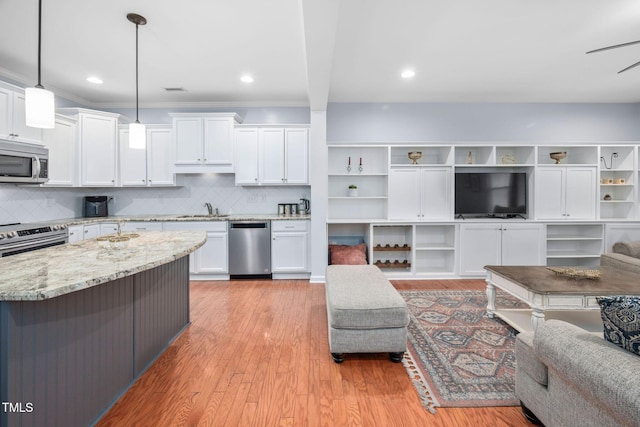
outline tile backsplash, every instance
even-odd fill
[[[223,214],[264,213],[277,213],[277,203],[298,203],[300,198],[310,198],[310,186],[262,187],[235,187],[234,174],[195,174],[193,175],[177,175],[177,187],[137,188],[60,188],[21,186],[10,184],[0,184],[0,224],[16,222],[36,222],[82,216],[82,200],[84,196],[103,195],[111,196],[115,199],[109,204],[109,215],[163,214],[206,214],[204,203],[209,202]]]

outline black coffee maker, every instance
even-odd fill
[[[84,196],[84,217],[104,217],[108,216],[108,196]]]

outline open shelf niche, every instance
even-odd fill
[[[387,180],[389,159],[388,161],[389,148],[385,146],[364,146],[352,147],[330,146],[328,156],[328,220],[347,221],[356,220],[367,221],[379,221],[387,218],[388,189]],[[350,186],[358,187],[355,192],[350,192]]]
[[[415,225],[415,232],[414,247],[415,253],[414,270],[416,274],[437,275],[452,275],[455,273],[456,259],[456,233],[457,227],[453,224],[431,224],[427,225]]]
[[[635,147],[631,146],[607,146],[600,149],[600,177],[599,181],[600,219],[635,219],[636,189],[635,183],[636,179],[635,165],[634,161],[635,157]]]
[[[386,225],[374,224],[372,227],[372,244],[370,250],[370,263],[379,267],[384,271],[394,270],[394,273],[403,271],[410,272],[412,263],[413,225]]]
[[[603,251],[604,241],[604,224],[548,224],[546,236],[547,246],[547,266],[599,266],[600,256]]]

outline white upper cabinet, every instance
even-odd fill
[[[240,128],[235,130],[235,160],[235,181],[236,185],[256,185],[259,183],[258,170],[258,128]]]
[[[26,126],[25,109],[25,98],[23,89],[17,89],[13,90],[5,87],[0,87],[0,139],[7,139],[12,141],[42,144],[43,134],[42,129],[30,127]]]
[[[240,122],[239,116],[234,113],[204,113],[200,114],[182,113],[170,114],[173,118],[174,173],[234,172],[234,155],[233,145],[234,125]]]
[[[70,115],[78,121],[79,166],[80,174],[80,186],[98,187],[117,186],[117,160],[118,120],[119,114],[110,113],[92,110],[74,108],[58,109],[60,113]]]
[[[427,168],[391,168],[389,175],[389,219],[394,220],[451,220],[451,198],[452,194],[451,183],[451,176],[452,172],[450,167],[429,167]]]
[[[56,121],[54,129],[45,129],[43,133],[43,141],[45,145],[49,150],[49,180],[44,186],[77,186],[78,167],[76,154],[78,149],[77,144],[77,120],[60,115],[56,115]]]
[[[146,125],[146,149],[133,149],[128,146],[128,127],[121,127],[119,140],[120,148],[120,185],[125,186],[175,186],[175,175],[173,171],[173,158],[172,131],[170,126],[162,125]]]
[[[539,167],[535,176],[535,205],[536,219],[545,220],[552,219],[575,220],[595,219],[596,215],[596,167],[578,167],[554,166],[552,167]]]
[[[235,144],[236,158],[235,179],[236,185],[308,185],[308,128],[284,128],[266,127],[262,128],[240,127],[235,129]]]

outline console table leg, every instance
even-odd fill
[[[487,280],[486,283],[487,283],[486,292],[487,297],[488,301],[487,308],[487,317],[492,318],[494,318],[495,314],[495,304],[496,290],[494,285]]]
[[[545,316],[544,311],[539,308],[536,308],[532,307],[531,320],[531,325],[534,332],[537,329],[538,325],[542,324],[545,320]]]

